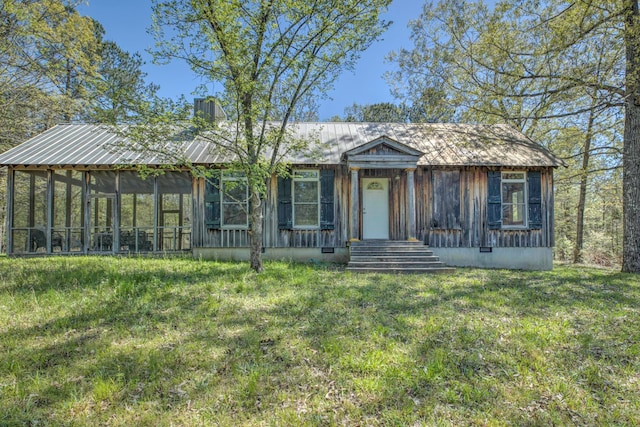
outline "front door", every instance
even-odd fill
[[[363,239],[389,239],[389,178],[362,178],[362,192],[363,196],[362,209]]]

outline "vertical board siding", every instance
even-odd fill
[[[334,169],[335,173],[334,186],[334,229],[280,229],[278,217],[278,180],[276,176],[271,177],[267,183],[267,193],[263,203],[263,215],[264,219],[263,236],[263,247],[268,248],[298,247],[304,248],[339,247],[346,245],[347,226],[348,222],[349,182],[346,167],[325,165],[320,167],[321,170]],[[194,242],[194,247],[223,248],[231,248],[250,247],[250,231],[245,229],[208,229],[205,225],[203,230],[198,230]],[[204,180],[200,179],[197,186],[198,190],[197,201],[194,205],[194,217],[204,224]]]
[[[416,217],[416,238],[435,248],[440,247],[447,248],[488,246],[497,247],[549,247],[553,245],[553,168],[540,169],[542,224],[541,229],[525,230],[488,229],[488,169],[483,167],[450,168],[441,170],[459,170],[460,199],[459,204],[459,223],[457,228],[433,228],[433,199],[438,200],[433,184],[433,168],[420,167],[415,171]],[[320,169],[332,168],[335,172],[334,187],[334,230],[307,229],[280,230],[278,226],[278,202],[277,197],[278,181],[275,176],[270,179],[267,186],[267,196],[264,202],[264,247],[299,247],[304,248],[343,247],[347,244],[349,233],[350,191],[350,176],[346,165],[323,165]],[[248,230],[210,230],[204,224],[204,180],[198,179],[194,186],[194,218],[193,231],[194,247],[249,247],[250,238]],[[390,187],[389,191],[390,239],[406,240],[407,196],[406,171],[398,169],[365,169],[359,171],[360,177],[389,177]]]
[[[433,200],[439,198],[428,190],[437,191],[430,180],[428,171],[425,172],[421,180],[427,188],[416,202],[423,205],[418,208],[418,212],[422,212],[426,221],[426,228],[423,234],[418,230],[419,238],[432,247],[441,247],[445,248],[489,246],[494,247],[549,247],[553,245],[553,182],[552,178],[553,168],[540,170],[542,225],[541,229],[490,229],[489,225],[488,198],[488,168],[476,168],[470,167],[460,170],[460,221],[461,229],[438,229],[431,227],[433,211]]]
[[[432,174],[433,176],[434,195],[433,200],[433,218],[432,227],[439,229],[457,229],[461,228],[460,223],[461,200],[460,199],[460,170],[434,170]]]

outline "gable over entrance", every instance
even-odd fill
[[[415,201],[414,172],[417,168],[418,160],[425,154],[421,151],[392,139],[385,135],[344,152],[341,160],[346,160],[350,173],[351,188],[350,213],[350,241],[360,240],[360,235],[364,238],[389,238],[388,223],[389,184],[387,180],[378,179],[375,183],[382,187],[378,189],[360,188],[360,169],[399,169],[405,171],[404,176],[406,183],[406,224],[407,228],[406,233],[408,240],[415,240]],[[360,226],[360,217],[363,221],[363,229],[361,235]],[[360,193],[363,198],[362,207],[360,201]]]
[[[419,159],[424,153],[409,146],[399,142],[386,136],[380,137],[354,148],[343,153],[342,157],[347,160],[348,166],[352,168],[391,169],[396,168],[400,169],[415,168]]]

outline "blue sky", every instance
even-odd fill
[[[392,50],[411,47],[407,25],[409,21],[418,18],[425,0],[394,0],[383,18],[394,22],[383,36],[383,39],[372,45],[361,57],[354,71],[347,71],[342,74],[329,95],[331,99],[321,100],[319,112],[320,119],[325,120],[334,115],[343,115],[344,108],[354,103],[365,104],[380,102],[395,102],[383,77],[384,72],[393,68],[393,64],[385,63],[384,57]],[[79,8],[81,14],[93,17],[104,26],[106,33],[105,38],[114,41],[122,48],[130,52],[139,52],[145,59],[144,71],[148,74],[148,81],[160,84],[160,96],[175,98],[183,94],[188,98],[192,97],[191,93],[200,82],[184,63],[177,62],[166,65],[154,65],[146,51],[153,46],[154,39],[146,33],[151,23],[151,2],[142,0],[89,0],[88,4]]]

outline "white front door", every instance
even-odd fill
[[[363,201],[362,203],[363,239],[389,239],[389,178],[362,178],[362,187]]]

